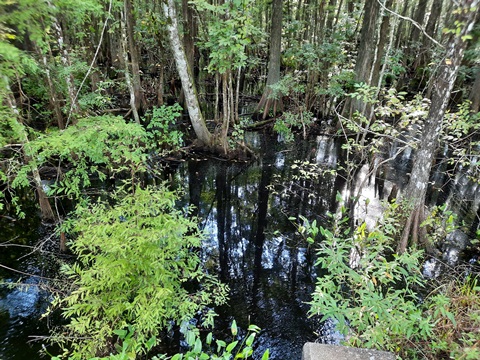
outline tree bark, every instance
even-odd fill
[[[195,86],[193,80],[191,70],[187,62],[183,46],[180,40],[178,29],[178,22],[175,8],[175,4],[173,0],[168,0],[162,5],[165,17],[170,20],[167,24],[169,39],[174,56],[177,69],[182,83],[182,87],[184,91],[187,108],[192,125],[196,135],[199,140],[208,146],[212,145],[212,136],[207,128],[199,105]]]
[[[443,4],[443,0],[433,0],[430,15],[427,24],[425,28],[425,32],[433,38],[435,38]],[[432,49],[431,51],[432,41],[426,36],[423,37],[422,45],[414,64],[414,69],[422,69],[426,67],[430,61],[431,55]]]
[[[385,11],[383,14],[383,18],[380,27],[379,34],[379,38],[377,46],[377,51],[374,64],[373,65],[371,80],[371,85],[380,87],[382,78],[381,80],[380,72],[382,65],[385,61],[384,62],[384,58],[386,51],[386,45],[389,38],[386,34],[389,34],[391,14]],[[394,0],[386,0],[385,4],[386,8],[391,9],[393,4]]]
[[[128,52],[130,55],[131,66],[132,76],[132,82],[135,100],[135,106],[138,111],[146,105],[142,90],[140,74],[139,55],[139,50],[135,41],[134,34],[134,30],[135,20],[133,14],[132,0],[124,0],[124,7],[126,24],[126,28],[128,43]]]
[[[480,111],[480,67],[476,67],[475,79],[471,89],[469,99],[472,103],[471,106],[472,112],[476,113]]]
[[[255,110],[255,114],[262,112],[262,118],[266,119],[271,109],[273,108],[274,116],[283,110],[282,94],[273,94],[271,86],[279,82],[280,78],[281,52],[282,19],[283,17],[283,0],[273,0],[271,35],[270,36],[270,47],[268,71],[266,86],[262,96]]]
[[[121,13],[121,19],[120,23],[121,31],[121,40],[122,50],[125,68],[125,79],[130,95],[130,105],[133,116],[136,123],[140,124],[140,119],[137,108],[136,92],[130,75],[130,71],[128,57],[127,49],[128,45],[128,40],[126,26],[126,15],[124,9]]]
[[[431,105],[428,116],[425,122],[418,148],[414,156],[413,166],[409,181],[404,191],[402,198],[406,199],[412,206],[412,210],[407,220],[407,224],[405,228],[397,248],[397,252],[402,252],[406,249],[410,235],[418,233],[416,226],[423,221],[423,212],[426,193],[433,161],[442,127],[444,117],[467,44],[465,37],[472,30],[478,10],[479,0],[461,0],[459,10],[455,16],[461,27],[459,35],[451,35],[446,44],[446,53],[439,70],[435,77]],[[413,236],[411,242],[416,243],[419,239]]]
[[[65,44],[63,32],[59,22],[56,16],[52,16],[52,25],[59,50],[60,54],[60,58],[62,65],[66,68],[71,67],[70,55],[68,50]],[[77,90],[75,85],[73,76],[70,71],[66,77],[65,75],[65,81],[67,86],[68,96],[70,103],[70,108],[68,116],[69,120],[71,118],[74,124],[76,120],[76,115],[80,114],[80,108],[78,103],[77,94]],[[52,8],[54,13],[56,11],[55,6],[49,1],[47,1],[48,5]],[[66,126],[69,124],[67,119],[67,124],[64,125]]]
[[[183,39],[183,43],[185,48],[185,52],[186,58],[195,80],[196,78],[196,69],[198,68],[195,63],[196,56],[196,52],[195,39],[197,35],[197,27],[196,18],[194,15],[194,10],[188,0],[182,0],[183,24],[184,30]]]
[[[375,56],[377,49],[377,28],[380,6],[377,0],[366,0],[363,21],[360,36],[360,40],[357,58],[355,66],[355,82],[360,83],[365,83],[368,85],[372,85],[372,73]],[[349,118],[358,110],[361,114],[365,113],[365,105],[362,101],[353,99],[348,99],[343,112],[344,116]]]
[[[413,20],[422,26],[424,25],[425,16],[427,8],[428,0],[419,0],[419,2],[416,8],[414,15]],[[411,44],[414,44],[418,42],[420,38],[420,29],[417,27],[412,25],[411,31],[410,34],[410,40]],[[410,48],[413,50],[414,48],[418,49],[418,47],[414,46]]]
[[[60,105],[61,101],[60,96],[58,95],[54,85],[53,79],[52,79],[47,58],[45,54],[41,54],[41,50],[37,46],[37,52],[42,58],[45,73],[49,90],[49,101],[53,111],[54,116],[57,122],[58,126],[61,130],[65,129],[65,123],[61,109]]]

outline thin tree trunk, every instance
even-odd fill
[[[61,101],[59,96],[56,91],[53,81],[51,77],[50,71],[46,55],[45,54],[41,54],[47,80],[49,91],[49,101],[51,105],[54,115],[58,125],[59,129],[65,129],[65,123],[61,109],[60,103]],[[38,53],[40,54],[41,50],[37,48]]]
[[[185,96],[186,104],[192,125],[198,139],[206,145],[208,146],[212,145],[212,136],[206,126],[199,104],[195,86],[193,82],[192,74],[187,62],[183,46],[180,40],[178,29],[178,24],[174,0],[168,0],[162,4],[165,17],[170,20],[167,24],[169,39],[174,56],[176,65],[182,84]]]
[[[132,77],[132,81],[133,89],[135,96],[135,106],[138,112],[141,108],[146,106],[141,84],[140,72],[139,57],[139,50],[135,41],[134,35],[134,31],[135,21],[133,14],[132,0],[125,0],[124,5],[126,28],[128,43],[128,53],[130,54]]]
[[[261,99],[255,110],[256,113],[263,111],[263,119],[267,118],[269,112],[273,107],[274,111],[283,110],[282,95],[276,93],[274,98],[272,95],[272,91],[271,86],[277,83],[280,79],[281,43],[283,8],[283,0],[273,0],[272,19],[272,23],[270,39],[270,53],[266,86]],[[273,116],[278,115],[274,113]]]
[[[380,6],[377,0],[366,0],[362,26],[360,34],[360,41],[357,58],[355,66],[355,81],[358,83],[365,83],[371,86],[373,64],[377,53],[377,34],[378,30],[377,28]],[[354,99],[347,99],[343,113],[344,116],[349,118],[357,111],[363,114],[365,110],[365,105],[362,101]]]
[[[164,105],[164,68],[162,64],[161,64],[158,69],[159,73],[157,83],[157,106],[161,106]]]
[[[416,8],[413,19],[414,21],[422,26],[424,25],[425,16],[427,8],[428,0],[419,0],[419,2]],[[413,25],[410,34],[410,40],[411,44],[414,44],[418,42],[420,38],[420,29]]]
[[[137,109],[136,103],[137,103],[135,94],[135,90],[133,84],[130,74],[129,64],[128,57],[127,49],[128,39],[127,41],[126,18],[125,13],[123,10],[121,13],[121,19],[120,23],[121,29],[121,40],[123,56],[124,61],[125,65],[125,79],[127,86],[129,90],[130,98],[130,105],[133,116],[136,123],[140,124],[140,118]]]
[[[404,37],[403,35],[405,27],[405,23],[406,22],[402,21],[399,24],[397,34],[397,40],[395,46],[397,48],[402,48],[402,42],[404,41]],[[403,5],[404,5],[402,9],[401,14],[402,17],[406,17],[408,10],[409,1],[404,1]]]
[[[429,178],[443,123],[443,119],[450,99],[451,94],[464,54],[467,44],[465,37],[472,30],[478,10],[477,10],[480,0],[464,0],[460,3],[461,11],[456,12],[455,18],[462,26],[459,35],[451,35],[446,48],[446,52],[439,70],[436,75],[430,110],[423,129],[418,149],[415,153],[411,175],[402,197],[411,203],[413,209],[406,224],[419,224],[424,220],[415,218],[422,214]],[[402,252],[406,249],[410,235],[418,230],[407,226],[405,228],[397,248],[397,252]]]
[[[328,31],[333,31],[333,25],[335,17],[335,12],[337,1],[338,0],[330,0],[328,6],[327,11],[327,15],[326,28],[330,30]]]
[[[472,88],[470,92],[469,100],[472,102],[471,106],[472,112],[476,113],[480,111],[480,67],[477,67],[476,70],[474,84],[473,82]]]
[[[387,34],[389,33],[390,23],[390,19],[391,15],[384,11],[383,15],[383,19],[380,28],[379,32],[377,48],[377,52],[375,62],[373,66],[371,78],[371,85],[380,87],[380,70],[384,61],[386,50],[386,45],[388,38]],[[386,0],[385,6],[389,9],[392,7],[394,0]]]
[[[54,30],[56,40],[60,53],[60,58],[62,65],[66,68],[71,68],[70,56],[67,48],[66,48],[62,29],[58,20],[54,15],[52,18],[52,26]],[[65,78],[70,103],[69,120],[71,117],[74,124],[76,120],[76,115],[80,114],[80,108],[78,103],[76,87],[74,81],[73,75],[70,71]],[[54,5],[49,1],[47,1],[48,5],[55,11]]]
[[[240,92],[240,88],[242,72],[242,67],[239,67],[237,73],[236,88],[235,92],[234,109],[235,116],[234,119],[235,124],[239,124],[239,112]]]
[[[395,38],[395,32],[397,28],[398,18],[393,18],[393,23],[390,28],[389,38],[389,42],[388,47],[385,53],[385,59],[387,59],[391,52]],[[380,91],[381,85],[382,87],[383,80],[387,66],[387,62],[385,61],[384,61],[378,78],[377,85],[376,85]]]
[[[443,4],[443,0],[433,0],[430,14],[425,30],[425,32],[433,38],[436,38],[436,34]],[[431,57],[432,49],[432,41],[426,36],[424,36],[422,46],[415,61],[414,66],[415,69],[422,69],[428,66]]]
[[[197,27],[196,18],[194,15],[194,10],[188,0],[182,0],[183,24],[184,31],[183,38],[183,42],[185,50],[185,55],[195,81],[196,72],[195,55],[196,52],[195,39],[197,35]]]
[[[335,20],[332,27],[332,32],[335,32],[338,22],[340,18],[340,14],[343,6],[343,0],[340,0],[340,2],[337,8],[337,11],[335,16]]]
[[[227,78],[229,74],[225,73],[222,76],[222,90],[223,112],[223,116],[222,131],[221,136],[222,140],[226,139],[228,135],[229,126],[230,118],[229,108],[228,89],[228,82]],[[225,154],[227,153],[227,149],[226,146],[227,142],[223,140],[223,149]]]

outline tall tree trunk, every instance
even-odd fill
[[[160,64],[158,68],[158,78],[156,82],[157,92],[157,106],[161,106],[164,105],[164,68],[163,64]]]
[[[71,67],[70,55],[65,43],[63,32],[57,17],[52,15],[52,26],[54,31],[55,37],[59,49],[60,55],[60,59],[62,64],[66,69]],[[76,86],[75,86],[73,74],[70,71],[65,78],[65,80],[67,87],[70,108],[68,116],[69,119],[72,119],[72,122],[75,123],[76,117],[80,112],[80,108],[78,103]],[[55,6],[49,1],[47,1],[48,5],[52,8],[52,12],[56,12]],[[68,126],[68,119],[66,124]]]
[[[141,84],[140,71],[139,49],[138,48],[134,36],[134,32],[135,20],[133,14],[132,0],[124,0],[124,7],[126,24],[126,28],[128,43],[128,53],[130,54],[130,58],[132,75],[132,82],[135,100],[135,106],[137,111],[146,106]]]
[[[446,45],[446,54],[433,82],[435,82],[429,114],[425,122],[418,148],[414,156],[413,166],[409,181],[404,191],[403,198],[410,202],[413,208],[409,216],[397,249],[398,252],[404,252],[411,234],[413,243],[417,243],[419,239],[418,229],[424,217],[423,212],[427,187],[435,153],[437,149],[439,136],[442,128],[444,115],[448,105],[452,91],[467,44],[465,37],[472,30],[478,10],[479,0],[461,0],[459,10],[455,16],[461,27],[459,35],[451,35]]]
[[[472,102],[471,107],[472,111],[475,113],[480,111],[480,67],[476,67],[475,79],[470,92],[469,100]]]
[[[327,15],[326,28],[331,32],[333,32],[333,25],[335,17],[336,11],[335,12],[337,1],[338,0],[330,0],[327,9]]]
[[[182,43],[181,43],[178,31],[178,22],[176,13],[174,0],[168,0],[162,5],[165,17],[170,20],[167,24],[169,39],[174,56],[177,69],[182,83],[182,87],[184,91],[187,108],[192,125],[196,135],[199,140],[208,146],[212,145],[212,136],[207,127],[200,109],[196,89],[193,80],[191,70],[188,65]]]
[[[427,9],[428,1],[430,0],[419,0],[418,6],[417,4],[414,14],[413,19],[413,20],[421,26],[423,26],[425,22],[425,17]],[[411,31],[410,34],[410,42],[414,45],[419,42],[420,36],[421,33],[419,28],[415,26],[412,25]],[[414,46],[413,48],[414,48],[418,49],[419,48]]]
[[[54,82],[51,76],[48,61],[46,55],[41,53],[41,50],[37,47],[36,49],[38,53],[42,58],[42,60],[49,90],[49,101],[52,108],[55,119],[57,122],[59,129],[65,129],[65,123],[61,109],[61,99],[57,92],[55,88]]]
[[[122,50],[125,68],[125,79],[127,86],[129,90],[130,98],[130,106],[134,119],[136,123],[140,124],[140,119],[137,108],[136,103],[137,103],[135,90],[134,85],[131,78],[129,65],[127,47],[128,49],[128,40],[126,26],[126,15],[124,9],[121,12],[121,19],[120,23],[121,31],[121,40]]]
[[[433,0],[430,15],[427,24],[425,28],[425,32],[431,37],[435,39],[442,8],[443,4],[443,0]],[[415,60],[414,65],[414,69],[422,69],[428,66],[428,64],[430,61],[432,50],[432,42],[429,37],[423,35],[422,46]]]
[[[197,67],[195,63],[196,53],[195,39],[197,35],[197,25],[196,18],[194,15],[194,10],[188,0],[182,0],[183,23],[184,33],[183,38],[183,42],[185,49],[186,58],[195,80],[196,78],[196,69]]]
[[[377,28],[380,6],[377,0],[366,0],[362,26],[360,34],[360,40],[357,58],[355,66],[355,81],[358,83],[366,83],[367,85],[371,85],[372,77],[372,72],[375,56],[377,49]],[[345,108],[343,112],[345,117],[351,117],[357,110],[361,113],[365,113],[365,105],[361,100],[349,99],[346,103]]]
[[[406,27],[406,22],[402,20],[399,24],[398,28],[396,41],[395,46],[395,48],[401,49],[406,36],[404,36],[405,29]],[[401,16],[404,18],[407,16],[409,1],[404,1],[403,3],[403,7],[401,12]]]
[[[372,71],[371,81],[371,85],[380,87],[381,83],[381,79],[380,72],[382,65],[385,61],[384,60],[386,49],[387,40],[389,40],[388,34],[389,34],[391,14],[385,11],[383,13],[382,20],[379,32],[379,37],[377,46],[377,50],[375,60]],[[394,0],[386,0],[385,5],[387,9],[393,8],[392,7]]]
[[[278,93],[274,95],[270,86],[279,82],[280,78],[281,52],[282,19],[283,17],[283,0],[273,0],[272,19],[272,23],[270,37],[270,47],[268,71],[266,86],[262,96],[255,110],[256,114],[263,110],[262,116],[265,120],[273,107],[274,116],[283,110],[282,95]]]

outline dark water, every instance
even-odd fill
[[[181,167],[177,173],[177,186],[185,188],[187,203],[196,207],[207,237],[202,254],[209,268],[217,272],[223,281],[227,282],[232,290],[229,305],[218,310],[222,319],[230,320],[234,319],[245,328],[250,322],[264,329],[257,341],[258,353],[270,347],[271,359],[301,359],[301,347],[307,341],[315,339],[313,323],[307,320],[308,304],[315,282],[314,252],[298,234],[293,224],[288,218],[303,215],[321,221],[329,208],[335,183],[334,178],[326,176],[308,181],[291,179],[298,171],[293,168],[295,158],[303,158],[312,151],[311,144],[303,143],[298,147],[285,151],[275,147],[276,139],[266,137],[256,143],[262,158],[252,164],[231,164],[220,161],[205,160],[193,161]],[[312,193],[312,187],[323,193],[321,197]]]
[[[41,224],[34,204],[25,199],[24,208],[27,214],[26,218],[22,220],[14,220],[8,217],[0,217],[0,271],[0,280],[5,284],[0,286],[0,360],[17,360],[38,359],[41,343],[32,341],[34,336],[43,336],[48,334],[48,319],[40,320],[40,316],[44,313],[48,305],[50,293],[47,289],[48,277],[54,275],[55,267],[50,251],[50,238],[53,230],[51,226]],[[38,246],[38,250],[31,247]]]
[[[351,187],[345,188],[345,176],[334,176],[331,172],[336,167],[340,145],[331,138],[320,136],[310,141],[299,141],[287,147],[274,137],[255,136],[250,139],[250,146],[260,154],[258,159],[249,163],[232,163],[220,160],[199,158],[178,164],[172,171],[171,185],[184,191],[183,206],[194,205],[206,238],[201,254],[209,271],[217,273],[223,281],[229,284],[231,291],[229,304],[216,310],[220,316],[216,325],[220,336],[222,331],[227,332],[230,321],[234,319],[244,329],[251,323],[263,329],[257,340],[256,359],[266,348],[270,349],[271,359],[301,359],[301,347],[307,341],[318,339],[321,330],[317,322],[308,318],[309,300],[315,284],[314,249],[305,242],[289,218],[302,216],[326,225],[327,212],[337,210],[336,193],[356,195],[360,198],[355,208],[355,217],[366,221],[371,226],[383,210],[380,200],[385,200],[396,187],[401,188],[406,180],[409,158],[401,158],[377,176],[368,176],[368,166],[359,168]],[[48,335],[48,322],[37,320],[48,302],[48,292],[37,286],[43,282],[39,277],[21,275],[1,268],[0,277],[9,282],[21,279],[33,285],[23,292],[16,288],[0,287],[0,359],[39,359],[40,344],[28,346],[29,335]],[[467,219],[471,231],[478,227],[477,212],[480,199],[476,186],[460,177],[449,185],[450,191],[431,196],[430,203],[445,202],[460,204],[461,219]],[[18,247],[0,247],[0,264],[28,273],[49,277],[56,267],[48,252],[27,255],[31,249]],[[40,224],[35,210],[29,209],[27,220],[13,222],[0,217],[0,232],[3,242],[14,239],[17,244],[33,245],[46,240],[53,230]]]

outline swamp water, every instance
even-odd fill
[[[207,236],[200,254],[210,272],[216,272],[231,288],[229,304],[215,310],[219,313],[217,329],[228,334],[229,323],[234,319],[243,330],[251,323],[263,329],[256,341],[256,357],[269,347],[272,360],[295,360],[301,358],[301,348],[305,342],[320,339],[325,342],[336,342],[335,335],[331,330],[321,328],[316,321],[308,318],[310,295],[314,289],[316,274],[314,265],[315,251],[299,234],[291,218],[301,215],[325,225],[327,220],[327,212],[337,210],[336,193],[355,193],[355,189],[345,189],[344,178],[331,174],[337,163],[339,146],[332,138],[320,136],[311,141],[299,141],[288,147],[278,143],[275,138],[254,136],[249,143],[260,154],[259,159],[251,163],[233,163],[212,159],[196,159],[179,163],[171,168],[170,181],[172,186],[184,191],[181,206],[194,205],[201,225]],[[50,294],[37,286],[41,278],[24,274],[50,277],[57,267],[50,252],[55,245],[49,239],[54,229],[41,224],[34,209],[31,205],[27,210],[27,219],[20,221],[0,217],[0,264],[24,273],[13,272],[6,268],[0,268],[0,276],[4,281],[13,282],[20,280],[33,286],[25,288],[0,287],[0,360],[27,359],[32,360],[39,359],[40,343],[27,344],[31,335],[48,335],[48,320],[38,320],[48,303]],[[380,178],[364,181],[368,171],[363,168],[358,171],[357,188],[363,182],[364,186],[355,212],[356,216],[372,223],[382,210],[379,199],[386,199],[394,187],[402,187],[406,180],[405,174],[409,159],[400,159]],[[461,216],[471,223],[472,229],[478,226],[477,211],[480,198],[476,186],[459,180],[450,185],[452,195],[444,195],[441,201],[462,204]],[[43,253],[34,252],[26,246],[34,246],[44,241]],[[367,197],[369,205],[365,207]]]

